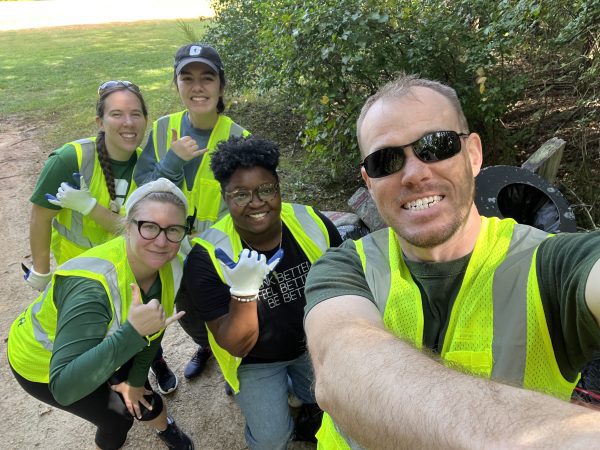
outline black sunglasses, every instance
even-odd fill
[[[110,80],[101,84],[98,89],[98,93],[99,97],[105,90],[113,88],[118,86],[122,86],[128,89],[130,89],[136,92],[141,92],[138,86],[131,82],[126,80]]]
[[[366,157],[360,165],[364,168],[370,178],[378,178],[388,176],[401,170],[404,165],[406,158],[404,150],[410,147],[418,158],[422,161],[428,163],[448,159],[460,152],[461,148],[461,137],[469,135],[466,133],[459,133],[452,131],[437,131],[425,135],[419,139],[409,144],[395,147],[388,147],[377,150]]]

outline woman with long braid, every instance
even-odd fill
[[[51,250],[58,266],[88,249],[113,238],[121,218],[120,213],[126,198],[135,188],[132,176],[146,127],[148,114],[146,105],[138,86],[128,81],[107,81],[99,87],[96,108],[96,120],[99,130],[97,136],[70,142],[51,153],[42,170],[30,200],[33,204],[30,223],[30,243],[33,266],[24,277],[28,284],[37,290],[43,291],[51,278],[50,253]]]

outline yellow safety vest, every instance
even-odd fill
[[[208,151],[201,156],[202,159],[191,188],[188,186],[184,176],[182,189],[188,201],[188,215],[193,215],[196,209],[195,234],[204,231],[227,213],[227,206],[222,199],[220,183],[215,180],[210,167],[211,157],[220,142],[226,141],[231,137],[248,136],[249,132],[235,123],[227,116],[219,115],[217,122],[211,133],[207,146]],[[187,110],[161,117],[153,125],[153,139],[156,161],[164,158],[171,145],[172,137],[172,129],[177,130],[177,135],[181,136],[182,122]]]
[[[482,217],[481,230],[468,265],[461,287],[452,307],[441,353],[442,360],[448,365],[480,377],[490,378],[546,393],[568,401],[578,380],[569,381],[561,374],[553,349],[539,289],[536,266],[536,255],[539,244],[551,235],[532,227],[517,224],[514,220]],[[383,317],[385,326],[394,334],[421,349],[424,323],[421,294],[404,261],[396,235],[390,227],[371,234],[356,242],[356,250],[361,260],[365,277],[378,305],[384,305]],[[317,435],[320,449],[336,449],[361,448],[353,444],[351,448],[338,432],[332,419],[325,413],[322,426]]]
[[[325,225],[312,207],[298,204],[282,203],[281,219],[290,231],[296,241],[311,263],[320,257],[330,247],[329,234]],[[222,272],[220,264],[215,255],[215,248],[221,248],[235,263],[239,259],[239,255],[243,247],[240,237],[234,226],[232,217],[228,214],[213,226],[192,241],[192,245],[197,243],[207,249],[215,269],[224,283],[226,282]],[[237,377],[237,370],[243,358],[233,356],[217,344],[210,330],[208,330],[209,342],[214,355],[218,362],[224,377],[235,392],[239,392],[239,381]]]
[[[29,381],[41,383],[49,383],[49,369],[57,323],[57,311],[53,296],[55,281],[58,276],[74,276],[87,278],[101,282],[108,296],[113,316],[108,326],[106,336],[111,335],[126,321],[131,302],[131,283],[137,283],[128,261],[125,240],[122,236],[93,248],[78,257],[71,259],[57,269],[46,289],[13,323],[9,332],[8,349],[8,357],[11,365],[16,372]],[[168,317],[173,314],[175,296],[182,277],[182,262],[178,257],[158,270],[162,285],[161,294],[161,303]],[[164,329],[146,338],[150,340],[156,339],[163,333]]]
[[[113,239],[116,236],[107,230],[89,216],[85,216],[79,212],[64,207],[53,219],[52,228],[51,249],[58,265],[63,263],[91,248]],[[68,143],[75,148],[79,172],[84,178],[91,194],[96,199],[98,204],[110,209],[111,200],[96,148],[96,137],[76,141]],[[126,198],[135,190],[136,186],[132,176]],[[136,151],[139,157],[142,149],[138,147]],[[124,215],[124,207],[121,207],[121,215]]]

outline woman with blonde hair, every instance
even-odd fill
[[[188,232],[186,222],[187,200],[181,191],[167,179],[160,179],[136,190],[128,199],[125,206],[124,235],[97,246],[59,266],[53,275],[49,287],[14,322],[10,330],[7,348],[10,366],[17,381],[32,396],[54,407],[73,413],[97,426],[95,442],[99,449],[117,449],[123,445],[135,418],[152,426],[169,449],[193,449],[193,442],[177,426],[167,412],[160,395],[153,391],[147,379],[148,371],[168,325],[181,317],[185,312],[174,313],[174,301],[182,275],[182,262],[177,255],[182,241]]]

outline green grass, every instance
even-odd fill
[[[171,83],[174,51],[187,41],[178,20],[134,23],[52,28],[0,32],[0,120],[10,115],[43,122],[47,131],[44,137],[49,148],[55,148],[71,140],[95,134],[95,105],[98,85],[109,79],[127,79],[140,86],[148,106],[151,121],[162,115],[182,108],[178,95]],[[183,21],[201,32],[203,25],[199,20]]]
[[[38,129],[40,142],[48,153],[66,142],[96,134],[95,107],[98,85],[109,79],[129,80],[140,86],[147,103],[150,115],[146,134],[150,131],[152,121],[165,114],[181,110],[183,106],[171,82],[173,56],[178,47],[189,41],[181,24],[188,26],[195,36],[202,36],[206,23],[193,19],[185,21],[163,21],[122,24],[94,25],[0,32],[0,125],[8,116],[31,122]],[[225,100],[231,104],[226,113],[253,133],[278,142],[282,149],[281,174],[288,186],[286,199],[313,204],[324,210],[346,209],[345,201],[352,194],[348,187],[324,187],[332,193],[324,196],[321,192],[320,185],[331,178],[317,165],[311,165],[309,171],[304,164],[305,153],[296,140],[302,121],[293,115],[287,102],[273,95],[259,97],[249,94],[236,96],[229,85]]]

